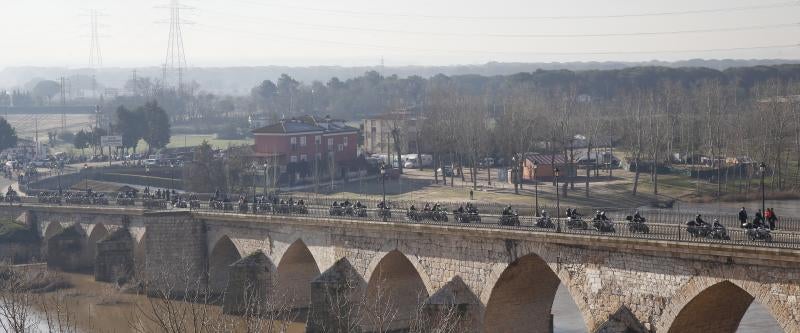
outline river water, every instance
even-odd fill
[[[153,303],[145,296],[121,293],[110,284],[97,282],[89,275],[64,273],[75,287],[59,291],[74,315],[73,322],[80,332],[159,332],[158,326],[147,320],[141,320],[143,311],[148,311]],[[557,292],[553,308],[555,333],[582,333],[587,332],[584,322],[566,288],[561,285]],[[754,302],[742,320],[738,333],[779,333],[783,332],[764,307]],[[37,332],[48,332],[44,311],[37,305],[36,310],[31,316]],[[304,323],[290,323],[287,327],[287,333],[304,333]],[[209,315],[221,318],[233,318],[219,314],[219,307],[208,307]]]

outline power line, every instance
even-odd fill
[[[607,50],[575,52],[547,51],[525,52],[517,52],[486,50],[440,49],[400,47],[399,46],[348,42],[317,39],[301,37],[294,37],[277,34],[264,33],[259,31],[231,29],[226,27],[199,24],[199,26],[204,26],[213,29],[214,31],[223,30],[233,32],[278,39],[329,44],[334,45],[356,47],[374,49],[391,49],[422,52],[455,53],[459,54],[468,53],[478,54],[521,55],[608,55],[641,54],[680,53],[707,53],[731,51],[770,49],[792,48],[800,46],[800,44],[778,44],[754,46],[749,46],[722,48],[688,49],[669,49],[645,51],[643,50],[631,50],[615,51]]]
[[[572,20],[595,19],[630,18],[634,18],[664,16],[674,16],[700,14],[733,12],[766,9],[793,7],[800,5],[797,1],[789,1],[767,4],[692,10],[636,13],[608,15],[586,15],[564,16],[475,16],[441,15],[413,14],[385,12],[363,11],[357,11],[289,5],[283,3],[269,2],[256,2],[244,0],[238,0],[242,2],[257,5],[280,7],[294,9],[352,16],[377,16],[407,18],[436,19],[479,20]]]
[[[276,22],[299,26],[323,29],[327,30],[333,29],[385,33],[408,34],[412,35],[464,37],[516,38],[575,38],[600,37],[656,36],[663,35],[698,34],[703,33],[726,32],[764,30],[782,28],[800,27],[800,23],[784,23],[764,25],[751,25],[747,26],[714,28],[681,30],[659,31],[650,31],[619,33],[574,33],[562,34],[522,33],[469,33],[422,31],[414,31],[358,27],[349,26],[329,25],[284,20],[272,18],[248,16],[212,11],[218,14],[232,16],[260,22],[264,22],[268,21],[272,23]]]

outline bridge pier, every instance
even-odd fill
[[[259,250],[237,261],[230,266],[228,284],[226,289],[223,307],[223,312],[227,314],[260,314],[264,312],[273,310],[275,304],[269,304],[275,300],[270,299],[272,280],[272,275],[270,269],[270,261],[264,253]]]
[[[94,269],[95,281],[116,282],[123,284],[130,280],[135,275],[134,262],[134,240],[127,228],[120,228],[101,240],[97,244],[97,251]]]
[[[357,317],[359,304],[365,288],[366,283],[346,258],[341,258],[331,267],[311,282],[311,299],[308,320],[306,326],[306,333],[336,333],[361,332],[361,328]]]
[[[426,300],[423,306],[422,321],[423,328],[422,331],[443,331],[466,332],[477,332],[480,325],[480,301],[470,290],[460,277],[456,276],[433,295]]]
[[[47,268],[72,272],[83,271],[92,267],[86,263],[84,252],[85,253],[86,240],[85,234],[79,225],[75,224],[61,231],[47,240]]]

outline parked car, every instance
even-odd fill
[[[445,166],[445,167],[437,169],[437,172],[442,175],[448,177],[452,177],[457,176],[452,167],[448,166]]]
[[[158,164],[158,160],[154,159],[151,158],[144,161],[144,164],[147,166],[157,166]]]

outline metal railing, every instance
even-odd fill
[[[743,229],[738,226],[738,220],[726,217],[720,221],[726,226],[727,237],[719,237],[695,235],[689,232],[685,223],[687,214],[675,213],[666,213],[656,214],[648,211],[647,233],[636,228],[637,224],[622,220],[614,219],[614,232],[599,231],[590,219],[586,219],[586,228],[569,228],[566,219],[553,218],[551,227],[538,227],[536,222],[538,218],[530,215],[518,216],[519,224],[505,225],[500,223],[502,215],[494,213],[480,213],[480,220],[467,223],[460,223],[453,213],[448,212],[446,219],[412,219],[407,217],[407,211],[403,205],[396,202],[391,203],[391,216],[380,215],[381,210],[373,206],[366,208],[366,216],[340,215],[331,215],[329,211],[330,205],[324,200],[305,200],[305,212],[299,213],[293,210],[287,205],[269,205],[269,209],[258,209],[254,212],[252,203],[247,204],[246,211],[240,210],[238,202],[230,202],[222,206],[230,209],[213,208],[208,201],[196,202],[200,207],[178,208],[168,204],[158,206],[171,210],[199,211],[214,214],[235,214],[253,216],[265,216],[269,215],[313,217],[330,219],[437,225],[457,226],[465,228],[486,228],[555,233],[578,234],[613,237],[701,243],[716,243],[777,248],[800,249],[800,233],[793,230],[778,230],[770,232],[771,239],[767,241],[754,236],[754,229]],[[137,200],[134,206],[120,206],[115,204],[115,198],[110,198],[110,205],[82,204],[67,204],[62,202],[61,206],[133,208],[143,209],[141,201]],[[39,203],[37,197],[22,197],[22,202],[13,205],[55,205],[50,203]]]

